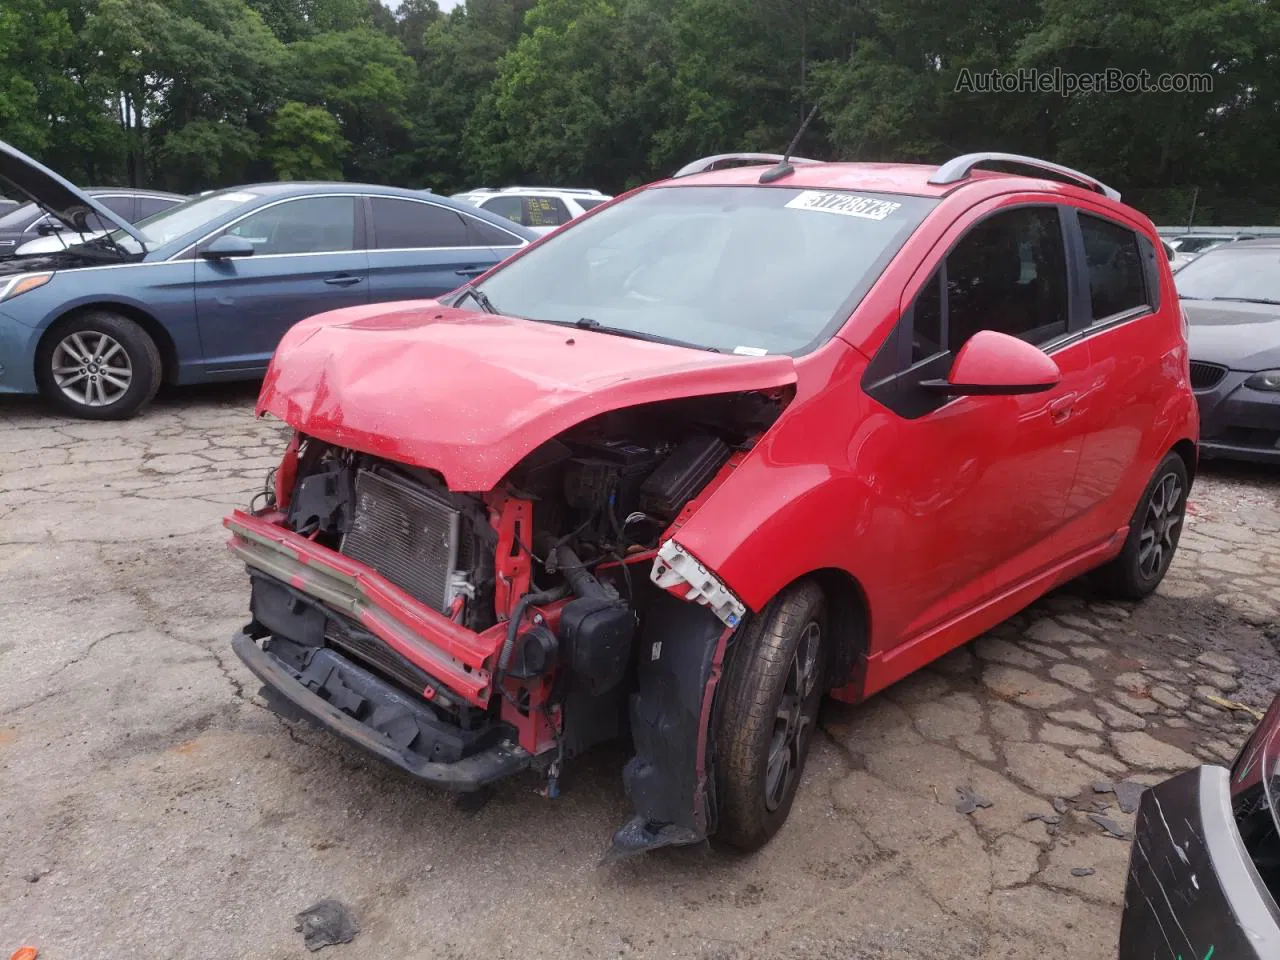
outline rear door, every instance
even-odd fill
[[[1023,205],[980,213],[956,239],[944,240],[946,254],[916,274],[898,331],[877,353],[868,372],[868,392],[900,418],[898,437],[903,456],[893,475],[875,478],[883,488],[898,491],[899,515],[881,517],[879,537],[893,546],[883,559],[894,570],[888,608],[905,612],[902,622],[884,627],[903,641],[923,636],[999,592],[1060,560],[1065,549],[1058,536],[1081,452],[1075,408],[1089,380],[1089,346],[1069,340],[1072,299],[1066,237],[1060,210],[1055,206]],[[926,381],[946,378],[956,353],[978,330],[993,330],[1026,340],[1049,352],[1061,370],[1061,383],[1050,391],[1018,396],[940,397],[919,386]]]
[[[476,217],[428,200],[376,196],[368,198],[371,242],[369,251],[370,295],[373,302],[440,297],[484,272],[505,255],[495,250],[495,244],[516,238]]]
[[[366,303],[369,299],[368,257],[363,240],[363,208],[359,196],[332,194],[287,199],[259,208],[201,241],[196,250],[195,276],[197,318],[209,374],[264,370],[279,340],[293,324],[316,313]],[[215,260],[206,259],[200,254],[216,238],[229,234],[248,240],[255,248],[252,256]]]
[[[1088,308],[1083,335],[1088,339],[1094,358],[1094,376],[1089,387],[1095,398],[1087,412],[1080,470],[1069,501],[1072,514],[1083,517],[1087,535],[1100,541],[1126,523],[1162,452],[1146,452],[1148,436],[1181,377],[1176,334],[1179,328],[1176,303],[1161,309],[1155,245],[1131,226],[1109,218],[1098,211],[1071,209],[1068,214],[1079,223],[1077,238],[1087,284]]]

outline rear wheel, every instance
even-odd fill
[[[815,728],[823,688],[827,618],[823,592],[816,583],[805,582],[788,589],[748,622],[736,640],[721,689],[721,707],[716,723],[716,775],[718,819],[714,842],[746,852],[758,849],[775,834],[789,814]]]
[[[1097,572],[1097,581],[1108,593],[1120,599],[1141,600],[1153,592],[1165,576],[1177,547],[1184,521],[1189,482],[1186,466],[1179,454],[1171,453],[1162,461],[1144,494],[1131,521],[1128,535],[1121,554]]]
[[[42,395],[63,412],[86,419],[124,419],[132,416],[154,397],[160,385],[162,365],[158,349],[148,334],[134,320],[106,311],[88,311],[57,327],[41,345],[36,358],[36,375]]]

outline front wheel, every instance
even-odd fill
[[[1189,481],[1186,465],[1178,454],[1170,453],[1161,463],[1146,490],[1132,518],[1124,547],[1118,556],[1098,571],[1096,580],[1108,593],[1120,599],[1141,600],[1154,591],[1165,575],[1172,561],[1184,523]]]
[[[716,778],[718,819],[714,842],[748,853],[761,847],[778,831],[790,811],[816,725],[823,688],[827,621],[824,593],[816,583],[804,582],[788,589],[745,625],[734,643],[720,694],[721,702],[716,724]]]
[[[105,311],[88,311],[55,328],[41,345],[36,358],[37,379],[42,395],[63,412],[85,419],[113,420],[130,418],[154,397],[160,385],[162,370],[161,358],[154,342],[142,327],[129,318]]]

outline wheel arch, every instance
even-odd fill
[[[1186,468],[1189,482],[1194,482],[1196,474],[1198,461],[1198,449],[1196,443],[1189,439],[1185,438],[1173,444],[1170,452],[1177,454],[1183,461]]]
[[[856,681],[868,652],[871,610],[865,588],[851,573],[841,568],[825,567],[810,571],[794,579],[774,595],[779,596],[797,584],[809,580],[816,582],[823,592],[827,609],[829,634],[833,642],[828,651],[828,686],[833,688],[845,686]]]
[[[66,325],[84,314],[97,311],[114,313],[137,323],[155,343],[161,357],[163,382],[172,383],[176,377],[178,368],[177,349],[171,335],[155,317],[137,306],[113,301],[97,301],[77,305],[58,316],[45,330],[40,338],[35,353],[37,363],[43,349]]]

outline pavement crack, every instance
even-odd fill
[[[49,700],[62,694],[63,690],[60,689],[47,692],[22,703],[7,708],[0,712],[0,717],[6,717],[23,711]]]
[[[120,630],[108,633],[92,641],[81,654],[61,665],[48,676],[46,680],[53,680],[66,670],[86,660],[99,645],[109,640],[124,636],[134,636],[140,631],[134,630]]]

